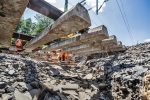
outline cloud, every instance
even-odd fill
[[[57,8],[60,9],[62,11],[64,11],[64,8],[62,6],[61,8]]]
[[[95,7],[93,9],[93,11],[96,11],[96,0],[86,0],[87,4],[91,7]],[[98,0],[99,2],[98,3],[98,7],[100,7],[104,1],[105,0]],[[106,4],[104,3],[102,7],[99,11],[99,12],[103,12],[104,7],[105,9]]]
[[[45,0],[46,2],[51,3],[56,3],[56,0]]]
[[[144,42],[150,42],[150,39],[145,39]]]

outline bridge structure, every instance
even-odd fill
[[[47,47],[41,50],[43,52],[57,51],[64,52],[72,54],[87,56],[94,53],[111,52],[120,51],[124,51],[126,50],[125,46],[123,46],[121,42],[118,42],[116,36],[109,36],[109,34],[107,30],[107,27],[103,25],[90,29],[86,32],[83,34],[69,38],[65,40],[53,43],[51,42],[54,41],[54,40],[67,35],[78,31],[83,30],[91,26],[91,20],[88,11],[84,6],[79,3],[67,11],[63,12],[52,5],[43,0],[11,0],[5,1],[7,0],[4,0],[0,1],[1,4],[0,8],[0,38],[1,36],[0,42],[0,46],[3,46],[2,50],[8,50],[11,46],[11,38],[17,38],[19,35],[20,39],[22,39],[28,41],[24,46],[23,49],[24,50],[22,53],[30,52],[31,54],[35,50],[40,46],[47,43]],[[14,32],[15,29],[26,8],[27,7],[48,17],[54,20],[54,23],[51,24],[37,36],[33,37]]]

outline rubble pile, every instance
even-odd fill
[[[149,71],[150,63],[150,43],[142,43],[144,44],[140,44],[130,47],[128,47],[127,50],[123,53],[117,53],[116,51],[115,55],[108,56],[106,55],[107,57],[98,58],[98,57],[102,55],[93,55],[91,60],[88,61],[88,65],[97,67],[95,68],[97,69],[102,67],[102,66],[104,67],[104,71],[105,81],[107,85],[107,89],[106,90],[101,92],[100,95],[104,96],[103,97],[107,96],[105,95],[106,91],[110,93],[111,95],[112,96],[108,99],[117,100],[141,100],[142,98],[142,92],[141,94],[142,86],[142,81],[145,74],[146,73]],[[149,83],[146,80],[147,84]],[[93,58],[97,58],[96,59],[93,59]],[[145,98],[144,100],[146,100]],[[147,86],[148,88],[148,85]]]
[[[0,54],[0,100],[141,100],[142,94],[141,92],[142,88],[142,81],[145,74],[149,70],[150,60],[150,43],[146,43],[130,47],[127,47],[127,51],[121,53],[117,52],[110,55],[101,56],[104,54],[95,54],[90,57],[84,65],[77,66],[71,67],[65,65],[61,66],[55,65],[48,65],[39,61],[32,60],[29,58],[25,58],[18,56],[7,54]],[[145,85],[148,86],[150,85]]]
[[[20,56],[17,56],[9,54],[0,54],[0,100],[89,100],[92,98],[95,100],[98,98],[98,92],[99,88],[101,88],[106,87],[100,81],[92,80],[97,78],[91,73],[90,72],[94,73],[95,69],[89,69],[86,65],[81,68],[78,67],[70,68],[67,66],[61,66],[51,65],[53,66],[47,65],[47,64],[32,60],[29,58],[24,58]],[[99,75],[98,72],[97,75]]]

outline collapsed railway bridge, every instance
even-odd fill
[[[93,28],[89,28],[91,25],[91,20],[87,9],[80,3],[77,4],[67,11],[63,12],[58,9],[52,5],[43,0],[0,0],[0,44],[2,53],[0,53],[0,100],[149,100],[149,81],[150,53],[150,43],[138,44],[134,46],[127,47],[123,45],[121,41],[118,41],[116,35],[109,35],[106,25],[101,25],[97,27]],[[27,7],[31,9],[54,20],[55,21],[42,31],[39,35],[35,36],[30,36],[23,34],[21,34],[14,31],[21,18],[26,8]],[[26,40],[27,42],[22,48],[19,52],[19,54],[12,54],[17,51],[16,46],[11,43],[11,38],[18,38],[22,40]],[[61,37],[68,35],[72,33],[79,33],[75,35],[64,40],[58,41],[54,41]],[[66,60],[59,60],[58,54],[64,53],[70,55]],[[43,48],[37,48],[42,45],[47,45]],[[75,59],[78,58],[78,61]]]

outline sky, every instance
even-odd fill
[[[109,0],[104,4],[102,8],[96,16],[95,8],[89,11],[89,13],[91,20],[92,24],[90,28],[93,28],[101,25],[105,25],[107,27],[109,36],[110,35],[114,35],[116,36],[118,41],[122,41],[123,45],[129,46],[132,45],[139,43],[148,42],[150,42],[150,0],[118,0],[122,10],[122,7],[120,1],[122,1],[130,29],[131,37],[130,36],[125,24],[118,6],[116,0]],[[64,9],[65,0],[45,0],[54,6],[63,11]],[[30,18],[34,21],[36,21],[34,18],[34,16],[38,13],[28,8],[27,7],[23,15],[23,16],[25,19]],[[87,4],[87,5],[84,6],[88,9],[92,7],[95,7],[96,4],[96,0],[86,0]],[[79,2],[83,1],[81,0],[68,0],[69,2],[68,6],[69,9],[75,5]],[[99,6],[102,4],[103,0],[99,0]],[[132,41],[133,39],[133,43]]]

